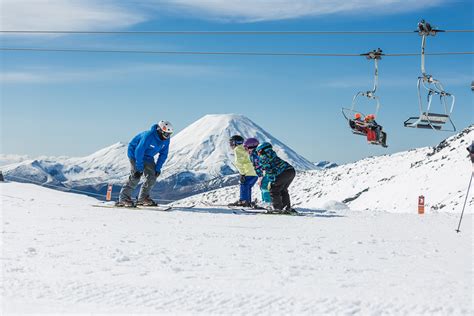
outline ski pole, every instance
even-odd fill
[[[462,221],[463,215],[465,209],[466,203],[468,198],[471,185],[473,177],[474,177],[474,170],[473,170],[469,184],[464,204],[460,218],[457,230],[456,231],[458,234],[460,231],[460,226]],[[474,163],[473,166],[474,168]]]

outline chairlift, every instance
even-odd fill
[[[418,24],[418,29],[417,31],[422,38],[421,49],[421,69],[422,75],[418,79],[417,84],[419,108],[419,116],[410,117],[404,122],[404,126],[407,127],[429,129],[440,131],[446,131],[455,132],[456,128],[451,118],[455,102],[455,96],[445,91],[443,86],[440,81],[427,74],[425,68],[425,49],[427,36],[434,36],[439,32],[445,32],[434,28],[424,20],[421,20]],[[435,112],[431,109],[433,96],[439,96],[439,100],[442,112]],[[423,87],[427,92],[426,102],[423,103],[421,87]]]
[[[342,113],[344,117],[348,122],[353,134],[358,135],[366,136],[369,143],[376,145],[382,145],[383,147],[387,147],[385,143],[386,139],[386,134],[382,131],[382,127],[375,122],[375,118],[377,117],[380,107],[380,100],[376,93],[378,85],[378,60],[380,60],[384,54],[380,48],[361,55],[366,57],[369,61],[373,59],[375,68],[374,77],[374,85],[372,90],[366,91],[360,91],[355,94],[352,100],[351,108],[342,108]],[[375,108],[372,114],[367,115],[360,111],[357,101],[364,97],[375,102]]]

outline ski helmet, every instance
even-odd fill
[[[360,113],[356,113],[354,116],[355,119],[361,119],[361,114]]]
[[[233,135],[229,140],[229,144],[232,146],[236,146],[240,145],[244,143],[244,138],[242,136],[238,135]]]
[[[244,141],[243,146],[247,149],[252,149],[256,148],[259,144],[259,141],[255,138],[249,138]]]
[[[265,142],[261,144],[256,148],[257,153],[260,153],[268,149],[272,149],[272,145],[270,143],[266,142]]]
[[[165,140],[170,138],[174,131],[174,129],[171,123],[168,121],[161,120],[158,124],[157,131],[161,138]]]

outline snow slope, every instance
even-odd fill
[[[394,212],[417,212],[418,195],[425,195],[426,210],[430,212],[460,212],[463,204],[472,169],[471,163],[467,156],[466,147],[471,143],[474,136],[474,125],[442,142],[437,147],[427,147],[389,155],[368,158],[352,163],[329,169],[304,172],[299,173],[290,188],[290,192],[294,205],[304,207],[337,207],[348,207],[354,210],[362,210],[369,209],[373,211],[380,210]],[[191,197],[186,200],[193,203],[226,204],[238,199],[238,188],[233,186]],[[474,203],[474,198],[470,198],[466,210],[471,213]],[[254,191],[254,198],[258,198],[260,193],[258,189]]]
[[[171,142],[169,158],[164,168],[160,181],[155,189],[155,194],[161,198],[177,198],[224,186],[236,180],[223,177],[235,174],[236,170],[233,164],[233,154],[228,144],[228,140],[231,135],[240,134],[246,137],[255,136],[264,141],[270,141],[281,155],[300,170],[307,170],[316,168],[313,164],[273,137],[245,116],[232,114],[207,115],[189,126],[172,138]],[[83,190],[92,193],[105,193],[106,185],[110,183],[115,184],[114,192],[117,192],[129,174],[129,162],[127,158],[127,144],[117,143],[85,157],[76,158],[62,157],[47,157],[25,160],[15,164],[11,164],[3,168],[5,175],[17,181],[32,181],[38,183]]]
[[[236,314],[306,315],[325,314],[397,315],[472,315],[473,272],[472,259],[472,214],[467,214],[460,235],[454,232],[459,216],[447,213],[419,215],[381,212],[358,212],[315,210],[310,217],[297,217],[254,215],[237,215],[218,208],[206,208],[161,212],[97,208],[90,206],[97,202],[88,197],[55,191],[29,184],[0,183],[2,238],[1,314],[25,313],[60,314],[78,313],[151,314]]]

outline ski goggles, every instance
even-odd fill
[[[235,147],[239,145],[242,145],[243,143],[243,141],[237,141],[231,140],[230,142],[229,140],[229,145],[233,147]]]
[[[163,138],[167,139],[170,138],[173,133],[171,132],[166,132],[162,130],[160,130],[160,134],[161,134]]]

